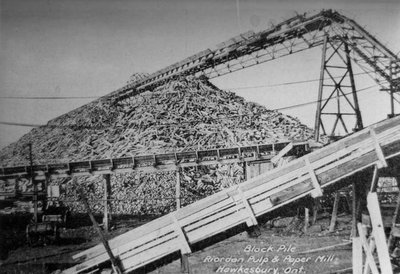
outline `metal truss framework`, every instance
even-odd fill
[[[350,52],[349,47],[341,37],[330,37],[326,36],[322,48],[322,56],[318,97],[315,124],[315,138],[318,142],[320,134],[320,129],[322,129],[323,134],[333,136],[341,134],[335,134],[340,124],[347,135],[349,133],[348,126],[345,121],[344,116],[354,116],[355,120],[354,131],[362,129],[363,125],[354,78],[350,56]],[[332,129],[329,134],[326,130],[323,121],[324,116],[334,117]],[[325,91],[328,95],[327,99],[324,99],[323,94]],[[335,108],[329,112],[328,107]],[[326,80],[325,74],[329,76]]]
[[[390,95],[391,107],[390,116],[396,115],[394,105],[396,101],[400,103],[400,59],[384,45],[368,32],[354,21],[335,11],[329,10],[324,10],[314,15],[308,14],[298,15],[268,29],[257,33],[250,31],[237,36],[217,45],[216,47],[207,49],[165,68],[127,85],[102,98],[122,100],[158,86],[185,75],[205,76],[210,79],[230,73],[312,48],[323,45],[325,37],[338,39],[342,41],[343,47],[347,47],[346,59],[350,58],[367,74],[372,77],[379,86]],[[355,129],[361,126],[358,122]],[[342,124],[342,118],[338,119]],[[356,110],[354,115],[358,115]]]

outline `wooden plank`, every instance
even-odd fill
[[[309,208],[305,207],[304,209],[305,211],[304,226],[304,232],[306,233],[308,232],[309,222]]]
[[[371,126],[370,128],[370,133],[372,138],[374,142],[375,151],[376,151],[379,161],[377,165],[378,165],[379,168],[387,167],[388,166],[384,155],[381,147],[379,143],[379,141],[374,129]]]
[[[171,225],[168,229],[171,232],[161,237],[157,237],[160,235],[153,234],[149,234],[146,240],[127,243],[120,247],[113,249],[113,251],[118,257],[121,263],[121,268],[126,269],[125,259],[129,257],[139,253],[145,250],[151,249],[152,247],[156,247],[160,244],[176,239],[177,235],[173,233]],[[106,253],[103,253],[98,256],[90,259],[69,269],[66,273],[75,273],[84,271],[102,263],[103,262],[108,260],[108,257]],[[144,245],[143,242],[147,242]],[[164,232],[160,233],[163,234]]]
[[[171,216],[173,220],[175,233],[176,233],[180,242],[180,246],[181,254],[188,254],[192,252],[189,244],[186,238],[185,233],[179,222],[176,217],[175,214],[172,214]]]
[[[393,273],[387,244],[387,240],[385,234],[383,225],[382,220],[378,198],[376,192],[370,192],[367,197],[367,207],[369,212],[372,225],[372,234],[374,238],[377,250],[380,266],[382,273],[389,274]]]
[[[363,262],[362,243],[360,237],[353,237],[352,240],[352,264],[353,274],[362,274],[363,272]]]
[[[105,231],[109,231],[109,226],[111,214],[111,209],[109,213],[109,207],[111,207],[110,199],[111,191],[111,181],[110,174],[103,175],[104,177],[103,185],[104,193],[104,204],[103,223],[104,229]]]
[[[299,183],[295,185],[285,189],[277,194],[271,195],[270,199],[272,203],[275,207],[275,205],[291,199],[304,193],[309,193],[313,188],[311,183],[310,180],[306,180]]]
[[[117,248],[120,246],[133,240],[139,239],[147,234],[172,224],[171,218],[167,215],[155,220],[150,222],[144,226],[139,227],[126,233],[116,237],[110,240],[109,243],[111,249]],[[91,258],[91,257],[101,253],[105,252],[104,246],[98,245],[89,249],[78,253],[71,257],[76,260],[79,259]]]
[[[204,239],[208,238],[242,223],[246,220],[248,216],[245,210],[237,211],[233,213],[222,218],[216,220],[215,222],[209,223],[201,227],[201,229],[191,231],[186,233],[191,242],[198,242]]]
[[[179,250],[179,239],[174,242],[165,242],[157,246],[157,248],[148,249],[141,253],[134,256],[129,257],[123,259],[123,264],[124,270],[127,274],[133,270],[143,266],[149,263]]]
[[[207,216],[207,218],[200,219],[199,221],[191,223],[190,225],[185,226],[185,231],[190,232],[200,228],[205,225],[212,223],[217,220],[240,210],[243,210],[244,206],[241,204],[236,205],[232,202],[230,205],[222,210],[220,210],[214,214],[212,215]]]
[[[304,157],[304,158],[306,165],[307,168],[309,172],[310,176],[314,189],[311,194],[312,197],[315,198],[322,196],[323,194],[321,187],[317,178],[314,170],[307,156]]]
[[[249,216],[249,217],[246,221],[246,223],[249,227],[258,225],[258,223],[255,215],[252,208],[240,187],[240,186],[236,189],[238,189],[241,201],[241,202],[244,206]]]
[[[281,150],[277,155],[272,158],[271,157],[271,162],[275,165],[277,164],[279,160],[291,150],[293,149],[293,144],[292,142],[290,143]]]

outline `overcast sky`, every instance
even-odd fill
[[[64,1],[46,0],[0,0],[0,96],[102,96],[124,85],[133,72],[153,72],[248,30],[261,30],[299,13],[327,8],[335,9],[353,18],[396,53],[400,51],[400,1],[395,0],[377,1],[370,0],[348,1],[259,1],[243,0],[197,1],[191,0],[135,1],[77,0]],[[237,94],[264,105],[270,109],[315,100],[317,96],[318,82],[304,84],[269,87],[264,86],[288,82],[319,78],[321,49],[317,48],[214,79],[213,82],[222,88],[233,88],[265,85],[260,88],[236,89]],[[56,100],[32,100],[0,99],[0,121],[39,124],[44,124],[49,120],[90,101],[92,99]],[[375,88],[360,94],[361,111],[367,124],[383,119],[388,112],[388,98]],[[15,141],[32,128],[0,125],[0,148]],[[287,110],[283,112],[296,116],[309,125],[313,126],[315,105]],[[362,77],[356,79],[357,88],[362,88],[375,83]]]

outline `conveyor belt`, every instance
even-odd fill
[[[212,48],[206,49],[183,60],[151,74],[147,77],[133,82],[106,96],[103,98],[113,98],[124,99],[149,89],[149,90],[181,75],[204,75],[210,79],[265,62],[312,48],[323,44],[324,37],[327,36],[331,39],[341,39],[353,49],[351,58],[365,71],[384,88],[390,88],[391,84],[395,91],[399,92],[400,66],[400,61],[398,57],[372,35],[354,21],[335,11],[329,10],[324,10],[318,13],[298,15],[268,29],[256,33],[249,31],[223,42]]]
[[[74,176],[80,176],[104,174],[121,173],[136,171],[149,172],[153,172],[175,170],[179,167],[186,167],[199,165],[222,164],[253,161],[270,159],[289,144],[291,142],[281,142],[277,143],[273,143],[248,146],[227,148],[193,151],[159,154],[145,155],[120,158],[82,161],[62,163],[34,165],[33,170],[35,180],[44,180],[46,176],[50,179]],[[0,179],[30,176],[30,165],[23,165],[12,167],[0,167]],[[308,142],[295,142],[293,148],[288,155],[303,155],[308,149]]]

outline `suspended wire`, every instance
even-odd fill
[[[5,125],[16,126],[36,128],[42,127],[51,128],[67,128],[75,130],[81,130],[90,129],[99,130],[109,128],[111,127],[93,126],[89,127],[74,125],[64,125],[66,126],[60,125],[54,125],[38,124],[22,123],[12,122],[0,121],[0,125]]]
[[[273,109],[277,111],[281,110],[284,110],[301,107],[304,106],[313,104],[321,102],[324,102],[328,100],[328,98],[324,98],[324,99],[312,101],[307,102],[293,105],[291,106],[284,107]],[[357,90],[356,93],[360,93],[360,92],[368,90],[374,87],[377,87],[377,85],[374,85],[367,87]],[[347,93],[340,94],[339,96],[332,96],[331,99],[337,98],[345,96],[350,95],[353,93],[351,92]]]
[[[97,99],[103,97],[101,96],[0,96],[0,99],[12,99],[35,100],[58,100],[79,99]],[[287,86],[285,85],[301,84],[311,82],[315,82],[320,81],[319,77],[318,79],[313,79],[298,81],[287,82],[281,83],[264,85],[239,87],[225,88],[227,90],[233,90],[250,89],[257,88],[270,87]],[[367,74],[367,72],[363,72],[359,73],[355,73],[354,75],[358,75]],[[339,76],[335,77],[331,77],[337,79],[341,78],[343,76]],[[325,78],[322,80],[330,80],[331,78]]]
[[[78,99],[97,99],[102,97],[100,96],[0,96],[0,99],[18,99],[37,100],[48,100],[46,99],[53,100],[59,100]]]
[[[321,80],[320,78],[316,79],[313,79],[297,81],[287,82],[276,84],[263,85],[253,86],[249,86],[226,88],[226,90],[233,90],[250,89],[268,87],[273,87],[289,85],[306,83],[313,82],[317,82]],[[342,78],[342,76],[337,76],[335,77],[323,78],[323,80],[338,79]],[[359,73],[352,74],[355,76],[356,75],[361,75],[368,74],[368,72],[361,72]]]
[[[38,127],[59,128],[68,128],[76,130],[85,129],[97,129],[99,130],[104,129],[111,128],[111,126],[107,127],[88,127],[73,125],[69,126],[55,125],[44,125],[24,123],[20,123],[0,121],[0,125],[22,126],[27,127],[34,127],[34,128]],[[302,107],[308,105],[315,104],[320,102],[324,102],[328,100],[328,98],[324,98],[324,99],[306,102],[282,107],[273,109],[270,111],[278,111],[292,109]],[[165,123],[157,125],[151,125],[156,126],[161,127],[159,126],[178,125],[184,123],[203,122],[209,120],[214,120],[214,121],[226,119],[228,117],[214,118],[208,117],[204,117],[204,120],[200,119],[193,119],[189,121],[184,121],[173,123]],[[379,85],[373,85],[357,90],[356,93],[363,92]],[[353,94],[350,92],[348,93],[344,93],[337,96],[333,96],[329,99],[337,98]],[[229,117],[241,117],[246,115],[229,115]]]

